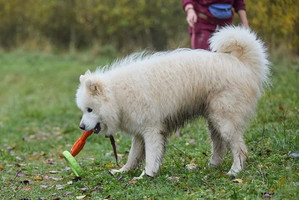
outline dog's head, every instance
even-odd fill
[[[107,106],[109,103],[108,97],[106,96],[106,92],[103,85],[97,76],[89,71],[88,70],[85,74],[80,76],[80,84],[76,96],[76,100],[77,106],[82,110],[83,114],[79,127],[83,130],[87,131],[92,130],[96,133],[98,133],[101,131],[106,131],[107,133],[107,129],[106,114],[109,118],[109,110]]]

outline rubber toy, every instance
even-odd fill
[[[81,137],[76,141],[72,147],[71,152],[67,151],[64,151],[63,154],[64,158],[65,158],[68,165],[72,170],[77,177],[81,177],[84,174],[82,169],[74,157],[82,150],[86,142],[86,139],[93,133],[92,129],[91,131],[84,131]]]

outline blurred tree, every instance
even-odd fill
[[[66,49],[73,50],[92,47],[96,44],[98,46],[105,46],[109,45],[113,46],[119,50],[131,51],[142,48],[146,48],[160,50],[189,45],[188,39],[187,24],[185,20],[185,14],[181,7],[181,1],[175,0],[157,0],[153,1],[141,0],[24,0],[0,0],[0,47],[5,48],[17,47],[29,40],[39,40],[39,38],[44,38],[56,47]],[[262,0],[246,0],[247,10],[250,27],[254,30],[274,49],[281,45],[289,49],[294,49],[297,53],[299,48],[298,39],[298,13],[299,8],[298,1],[294,0],[276,0],[272,1]]]

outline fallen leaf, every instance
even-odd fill
[[[0,170],[3,170],[3,166],[4,165],[0,164]]]
[[[231,181],[234,181],[232,182],[238,183],[242,183],[244,181],[241,179],[235,179]]]
[[[136,184],[137,182],[137,180],[129,180],[131,181],[127,181],[132,184]]]
[[[85,192],[89,189],[85,188],[79,188],[79,190],[83,191],[81,192]]]
[[[20,157],[18,156],[17,156],[15,158],[20,161],[24,160]]]
[[[46,163],[52,165],[56,164],[57,163],[53,161],[53,160],[49,158],[45,160]]]
[[[45,185],[41,185],[41,187],[40,185],[41,189],[45,189],[49,187]]]
[[[168,177],[168,180],[171,181],[177,181],[181,178],[176,176],[175,176],[172,176]]]
[[[69,181],[68,180],[67,185],[72,185],[73,183],[73,181]]]
[[[25,176],[20,169],[18,172],[17,170],[16,176],[20,177],[24,177]]]
[[[102,191],[104,189],[101,187],[97,186],[95,187],[90,191],[93,192],[98,191]]]
[[[60,181],[64,179],[62,178],[51,177],[49,178],[55,181]]]
[[[279,103],[279,110],[283,111],[284,110],[283,105],[282,103]]]
[[[295,158],[299,157],[299,153],[293,153],[289,155],[293,158]]]
[[[28,191],[32,189],[27,185],[22,189],[26,191]]]
[[[17,163],[14,165],[17,167],[21,167],[21,164]]]
[[[62,170],[66,171],[70,171],[72,169],[70,167],[66,167]]]
[[[33,179],[33,180],[38,181],[42,181],[44,179],[42,177],[38,176],[34,178]]]
[[[263,196],[264,198],[268,199],[272,198],[272,195],[267,193],[264,193]]]
[[[56,185],[56,189],[59,190],[65,189],[63,188],[66,186],[63,185]]]
[[[126,155],[123,154],[117,154],[118,158],[122,158]]]
[[[83,199],[88,195],[83,195],[81,196],[76,196],[76,199]]]
[[[197,168],[197,166],[194,162],[195,159],[192,159],[190,163],[191,164],[186,165],[186,168],[189,170],[193,170]]]
[[[71,195],[73,193],[71,192],[67,192],[66,191],[65,196]]]

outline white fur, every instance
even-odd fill
[[[107,135],[114,134],[120,129],[133,136],[133,140],[127,163],[119,170],[113,172],[122,172],[136,168],[145,156],[145,173],[150,176],[154,176],[159,170],[164,152],[167,135],[185,122],[201,115],[206,118],[211,137],[213,143],[211,165],[219,165],[226,153],[227,148],[231,150],[234,161],[229,173],[235,174],[242,170],[246,159],[247,151],[243,138],[243,133],[250,119],[254,114],[257,102],[263,89],[263,85],[267,83],[269,71],[267,57],[262,42],[256,38],[254,33],[239,27],[227,27],[222,29],[211,38],[211,47],[214,52],[201,50],[179,49],[174,51],[157,53],[148,56],[146,53],[136,54],[114,63],[110,68],[100,69],[93,73],[88,71],[80,77],[80,84],[76,97],[78,107],[84,112],[81,123],[85,125],[85,130],[92,130],[99,122],[103,132]],[[92,112],[88,113],[86,108],[93,108]]]

